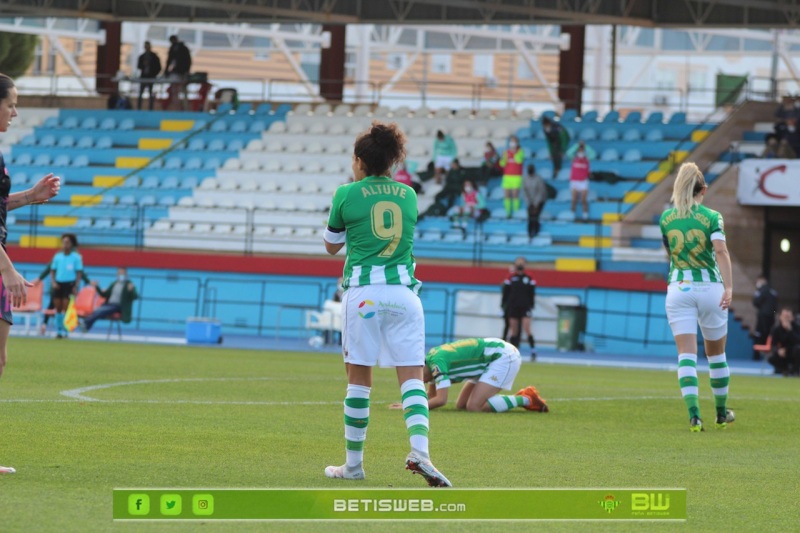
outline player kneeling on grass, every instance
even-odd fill
[[[426,356],[423,376],[424,382],[429,383],[428,398],[429,410],[447,405],[448,391],[452,383],[465,382],[456,402],[456,408],[470,411],[495,412],[505,412],[516,407],[522,407],[530,411],[545,412],[549,411],[546,401],[540,397],[535,387],[529,385],[512,396],[498,394],[503,390],[510,390],[521,365],[520,351],[511,344],[496,338],[468,338],[431,349]]]

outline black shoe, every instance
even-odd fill
[[[65,337],[60,333],[58,333],[56,337],[58,339],[62,339]]]
[[[728,423],[731,423],[735,421],[735,413],[731,410],[727,408],[725,416],[717,416],[716,421],[716,429],[726,429]]]
[[[690,431],[693,432],[699,432],[704,431],[704,428],[702,420],[698,417],[692,417],[690,420]]]
[[[532,363],[534,361],[536,361],[537,354],[535,349],[531,349],[530,355]]]

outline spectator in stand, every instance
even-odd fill
[[[768,134],[765,139],[765,146],[761,156],[762,158],[771,159],[778,158],[778,151],[779,145],[778,140],[775,134]]]
[[[138,57],[137,67],[140,72],[140,88],[137,109],[141,110],[143,97],[145,91],[149,92],[149,109],[152,110],[154,105],[153,81],[162,70],[162,65],[159,56],[152,51],[150,42],[145,40],[144,47],[145,51]]]
[[[797,155],[796,151],[792,148],[787,138],[782,138],[778,144],[776,155],[776,158],[781,159],[796,159]]]
[[[776,122],[778,123],[785,122],[790,119],[800,119],[800,99],[786,96],[782,98],[781,104],[775,112]]]
[[[531,239],[539,233],[541,227],[539,219],[544,205],[547,199],[547,189],[543,179],[536,172],[535,164],[528,164],[526,177],[523,183],[523,189],[528,209],[528,234]]]
[[[92,286],[98,288],[97,292],[99,296],[106,299],[105,303],[93,311],[89,316],[85,318],[81,328],[83,332],[88,332],[97,320],[110,317],[116,314],[120,314],[120,318],[123,323],[130,323],[132,319],[132,307],[133,303],[138,297],[137,291],[133,283],[129,280],[126,267],[119,267],[117,273],[117,279],[108,286],[106,290],[99,289],[96,281],[92,282]]]
[[[503,174],[502,185],[504,192],[504,205],[508,219],[520,208],[519,194],[522,183],[523,166],[525,155],[524,150],[520,147],[518,138],[513,134],[509,139],[508,146],[500,160],[499,164],[503,169]]]
[[[519,349],[521,338],[521,330],[525,331],[528,336],[532,360],[536,359],[535,340],[531,331],[531,319],[535,303],[535,295],[536,283],[526,271],[526,261],[524,257],[518,257],[515,261],[513,270],[505,281],[503,287],[501,304],[508,321],[508,327],[509,342]]]
[[[405,162],[403,162],[398,165],[394,175],[394,180],[400,183],[402,183],[414,189],[415,193],[420,194],[422,189],[422,187],[420,183],[414,181],[410,173],[408,172],[407,167]]]
[[[542,118],[542,126],[546,138],[553,167],[553,178],[557,176],[562,167],[563,154],[569,144],[570,138],[569,132],[560,124],[547,117]]]
[[[171,44],[164,73],[165,76],[172,77],[173,81],[170,88],[170,98],[167,105],[172,103],[173,99],[177,97],[179,92],[183,94],[182,106],[184,111],[188,109],[188,77],[191,70],[192,60],[191,54],[187,46],[181,41],[177,35],[172,35],[169,39]]]
[[[49,278],[52,270],[51,264],[47,264],[45,268],[34,283],[36,285],[43,283],[44,279]],[[49,320],[52,314],[45,313],[42,324],[40,326],[39,333],[42,337],[46,334]],[[55,309],[53,294],[53,289],[51,286],[50,291],[50,300],[46,310],[51,311]],[[90,280],[84,270],[82,276],[83,283],[89,284]]]
[[[567,151],[567,156],[572,159],[570,178],[570,187],[572,196],[571,203],[571,208],[577,220],[577,204],[580,199],[582,206],[582,217],[585,222],[589,218],[588,194],[590,170],[590,161],[596,157],[596,153],[591,147],[586,145],[583,140],[579,142]]]
[[[482,164],[484,179],[488,181],[489,178],[494,177],[502,176],[503,170],[500,164],[500,156],[497,151],[492,142],[487,141],[484,153],[484,160]]]
[[[458,159],[453,159],[450,169],[447,173],[444,185],[440,192],[434,197],[435,203],[440,206],[442,210],[441,215],[446,214],[455,203],[462,191],[465,179],[465,172]]]
[[[755,335],[756,340],[756,344],[764,345],[775,322],[775,316],[778,306],[778,294],[769,284],[767,277],[763,273],[756,279],[756,290],[752,301],[757,310],[757,319]],[[753,359],[757,361],[761,358],[760,353],[754,351]]]
[[[786,120],[786,131],[781,140],[787,141],[793,153],[796,154],[800,153],[800,130],[798,130],[798,119],[794,117]]]
[[[470,218],[482,221],[488,218],[488,211],[486,208],[486,200],[475,185],[471,180],[464,180],[461,198],[462,202],[461,205],[454,206],[449,213],[454,221],[465,218]]]
[[[456,144],[451,136],[445,134],[442,130],[438,130],[433,147],[433,160],[435,172],[434,175],[435,183],[440,184],[445,173],[450,170],[452,162],[456,159],[458,153]]]
[[[800,328],[794,320],[794,314],[791,308],[785,307],[780,312],[778,323],[772,329],[770,334],[772,338],[772,353],[768,360],[773,365],[776,374],[791,375],[798,375],[800,371]]]

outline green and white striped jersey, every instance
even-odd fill
[[[457,383],[467,379],[481,376],[486,370],[489,364],[503,355],[510,345],[499,338],[468,338],[436,347],[431,349],[426,356],[425,363],[431,372],[437,389],[449,388],[452,383]]]
[[[417,196],[412,188],[387,177],[369,176],[360,181],[340,186],[334,194],[324,239],[331,244],[346,243],[346,258],[343,276],[343,288],[370,285],[405,285],[418,294],[421,285],[414,275],[413,238],[418,215]]]
[[[723,282],[711,241],[716,240],[725,240],[724,223],[721,214],[702,205],[694,205],[688,217],[679,217],[676,208],[667,209],[661,216],[660,227],[670,255],[670,268],[668,280],[672,282],[686,281],[705,282]]]

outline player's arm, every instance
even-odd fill
[[[32,187],[24,191],[10,194],[8,198],[7,206],[9,211],[31,204],[40,204],[45,203],[50,199],[57,195],[60,189],[60,178],[50,173],[42,178]]]
[[[729,308],[732,298],[732,264],[725,240],[716,239],[712,241],[719,269],[723,279],[724,288],[724,292],[719,305],[723,310]]]
[[[428,403],[429,410],[435,409],[443,406],[447,404],[448,398],[448,393],[449,387],[437,389],[435,385],[431,385],[429,388]]]
[[[332,255],[337,254],[344,246],[346,242],[346,229],[344,221],[342,217],[342,205],[347,193],[347,187],[343,186],[336,189],[333,197],[327,226],[323,238],[326,252]]]

